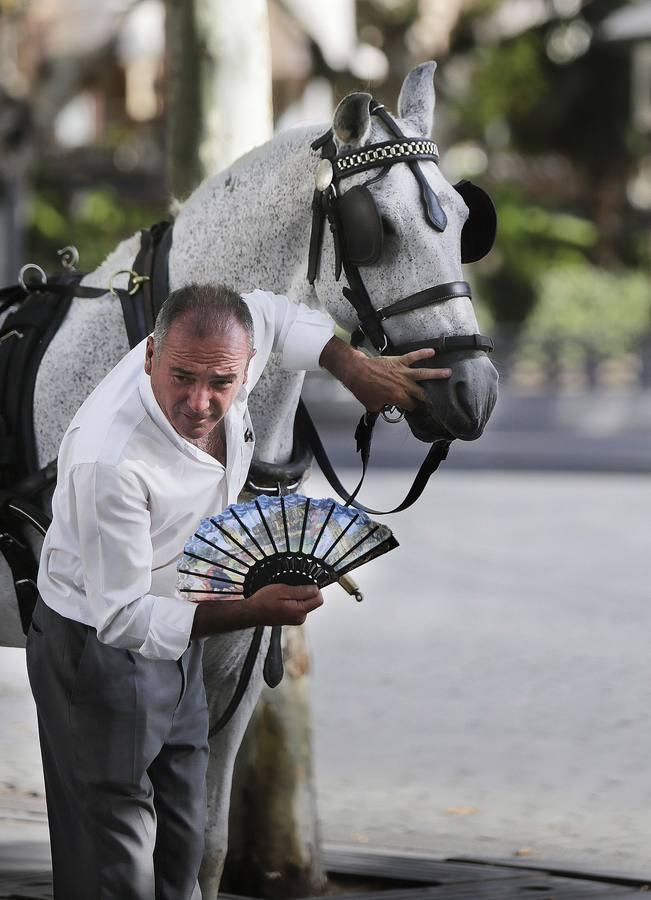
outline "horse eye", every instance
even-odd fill
[[[382,228],[385,235],[395,236],[396,230],[391,220],[384,216],[381,217]]]

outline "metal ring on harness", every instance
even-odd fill
[[[258,485],[248,478],[244,489],[253,493],[260,494],[267,496],[281,497],[292,493],[299,488],[301,482],[301,478],[295,482],[283,486],[279,481],[274,486]]]
[[[14,336],[17,339],[22,339],[24,336],[24,332],[22,332],[17,329],[13,329],[0,337],[0,345]]]
[[[60,257],[62,266],[67,270],[74,271],[79,261],[80,256],[77,248],[73,245],[67,245],[57,251],[57,255]]]
[[[135,295],[138,291],[142,283],[150,280],[149,276],[142,275],[131,269],[123,269],[115,272],[110,276],[108,283],[108,291],[114,296],[118,296],[117,289],[113,287],[113,281],[119,274],[127,274],[132,276],[132,287],[127,290],[127,293],[131,296]]]
[[[355,333],[351,336],[351,344],[356,347],[363,342],[363,340],[368,338],[361,325],[357,325],[356,332],[360,333],[363,337],[359,342],[353,343],[352,338]],[[388,338],[385,332],[384,334],[384,342],[381,348],[376,348],[377,353],[380,355],[387,349],[388,345]]]
[[[29,263],[22,266],[18,275],[18,280],[20,285],[24,291],[29,292],[34,289],[25,281],[24,276],[27,271],[31,269],[35,269],[40,274],[41,278],[40,284],[43,285],[47,284],[47,276],[43,269],[38,264]]]
[[[380,413],[385,421],[390,424],[401,422],[405,415],[405,411],[394,405],[385,405]]]

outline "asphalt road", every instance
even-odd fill
[[[647,476],[576,473],[497,473],[447,470],[438,474],[415,509],[388,520],[401,546],[358,573],[366,599],[358,605],[336,586],[328,589],[326,606],[313,616],[309,635],[314,649],[313,699],[318,800],[326,840],[427,851],[437,856],[513,857],[517,852],[536,862],[555,860],[586,869],[615,869],[648,876],[651,823],[651,663],[649,647],[649,486]],[[43,791],[33,709],[21,651],[0,651],[0,841],[32,840],[45,837]],[[407,472],[376,470],[370,477],[366,496],[370,503],[395,503],[405,490]],[[310,493],[328,493],[321,479],[312,479]]]
[[[649,875],[651,818],[651,655],[649,648],[649,484],[646,476],[448,472],[438,474],[415,509],[389,519],[401,546],[360,571],[358,580],[367,598],[358,606],[337,587],[329,588],[326,606],[312,618],[310,633],[314,654],[314,711],[319,805],[326,839],[425,850],[437,856],[511,857],[515,854],[590,869],[612,869]],[[404,487],[405,472],[373,475],[367,497],[372,502],[397,499]]]

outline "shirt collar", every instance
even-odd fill
[[[139,392],[142,404],[152,420],[176,447],[187,456],[202,462],[223,469],[222,463],[181,436],[173,427],[161,409],[152,390],[150,376],[142,369],[139,384]],[[242,387],[235,401],[225,416],[225,427],[227,450],[227,460],[233,455],[232,436],[243,428],[242,422],[247,406],[247,393],[246,388]]]

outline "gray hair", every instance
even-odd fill
[[[156,320],[153,336],[155,354],[158,359],[173,322],[182,316],[186,316],[193,335],[200,339],[228,330],[235,324],[239,324],[247,335],[250,355],[254,348],[254,333],[253,322],[249,308],[241,296],[232,288],[223,284],[216,285],[191,283],[171,292],[163,304]]]

